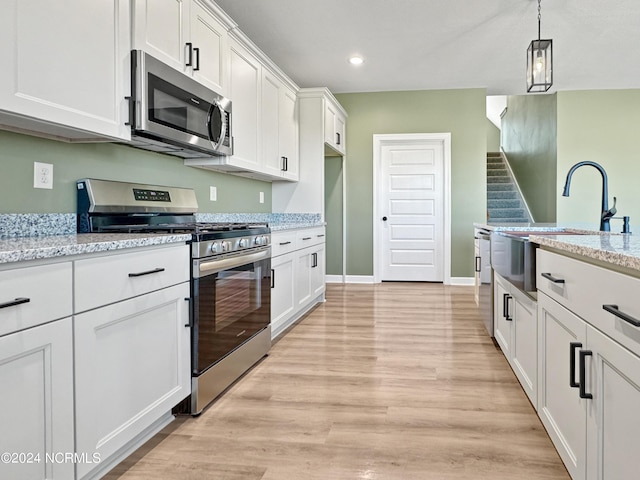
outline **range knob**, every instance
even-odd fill
[[[210,246],[210,251],[212,254],[216,254],[221,252],[221,244],[218,242],[213,242]]]
[[[255,239],[255,244],[259,246],[263,246],[267,244],[267,238],[263,235],[261,236],[257,236]]]
[[[249,245],[249,240],[246,238],[241,238],[238,244],[239,248],[247,248]]]
[[[226,241],[223,241],[221,244],[221,250],[222,252],[226,252],[230,251],[231,247],[230,242]]]

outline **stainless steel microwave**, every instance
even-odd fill
[[[189,77],[140,50],[133,50],[131,55],[132,89],[130,101],[130,123],[132,130],[131,146],[186,158],[196,158],[231,155],[233,151],[232,122],[232,102]]]

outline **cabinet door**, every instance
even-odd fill
[[[71,317],[11,334],[0,338],[0,382],[2,389],[0,396],[0,453],[21,453],[38,455],[39,461],[28,463],[17,458],[15,463],[0,461],[0,478],[18,480],[56,479],[65,480],[74,478],[74,465],[70,462],[47,460],[46,455],[74,452],[73,423],[73,375],[72,326]],[[94,451],[87,451],[90,457]]]
[[[81,0],[67,0],[63,2],[54,2],[47,0],[8,0],[3,2],[0,18],[0,63],[4,71],[0,78],[0,103],[2,110],[87,132],[122,139],[130,139],[130,132],[122,119],[126,109],[127,76],[130,54],[129,2],[125,0],[107,0],[96,2]],[[37,123],[34,129],[48,131],[46,126]]]
[[[178,285],[94,310],[76,316],[74,333],[75,351],[76,425],[76,449],[81,452],[98,452],[104,461],[159,419],[190,393],[190,337],[188,303],[189,283]],[[77,467],[78,478],[82,478],[98,465],[79,463]]]
[[[324,293],[325,289],[325,243],[315,247],[311,255],[311,295],[312,299],[315,298]]]
[[[495,314],[494,321],[494,335],[497,342],[501,348],[506,358],[509,360],[511,359],[511,343],[512,333],[513,311],[513,300],[510,294],[509,285],[507,282],[497,275],[495,277],[494,310]]]
[[[283,158],[284,154],[280,149],[280,142],[279,144],[281,126],[280,123],[280,91],[283,87],[280,81],[275,77],[265,70],[263,70],[264,74],[262,78],[262,93],[261,104],[262,116],[261,120],[262,128],[262,147],[264,167],[265,172],[276,177],[282,176],[285,166]]]
[[[287,321],[292,317],[297,305],[295,302],[295,284],[294,279],[295,261],[296,259],[295,254],[292,253],[272,258],[272,270],[271,311],[272,333],[272,338],[276,337],[288,326]]]
[[[324,135],[325,143],[335,148],[336,144],[336,133],[335,128],[336,110],[329,102],[325,100],[324,125]]]
[[[586,334],[587,328],[585,322],[544,294],[539,291],[538,298],[539,345],[538,392],[538,414],[573,480],[585,479],[586,428],[586,413],[588,400],[580,398],[578,388],[570,387],[570,379],[578,381],[578,372],[571,372],[570,359],[573,352],[576,366],[578,351],[572,351],[571,344],[575,343],[578,348],[586,346]]]
[[[537,409],[537,371],[538,367],[537,358],[538,353],[537,342],[537,319],[536,302],[520,292],[513,292],[513,320],[512,324],[513,332],[510,363],[519,381],[533,406]]]
[[[279,120],[279,135],[280,155],[286,157],[286,167],[283,175],[285,179],[296,181],[299,179],[299,164],[298,141],[298,117],[297,98],[296,93],[288,88],[283,86],[280,91]]]
[[[225,79],[228,47],[227,29],[207,10],[203,7],[199,1],[195,0],[191,6],[191,41],[194,48],[199,48],[198,53],[194,58],[193,76],[198,81],[218,93],[226,95],[226,83]]]
[[[180,71],[187,71],[186,56],[187,51],[186,44],[189,40],[190,34],[190,10],[191,0],[134,0],[133,5],[133,12],[134,48],[146,51],[159,60]]]
[[[336,113],[335,120],[335,137],[336,149],[340,152],[345,153],[345,145],[346,141],[345,132],[345,119],[338,113]]]
[[[261,66],[257,59],[235,40],[230,39],[230,97],[233,103],[233,140],[234,152],[231,162],[238,167],[253,170],[259,170],[260,164],[259,139],[260,117],[260,86]]]
[[[313,248],[307,248],[296,252],[296,263],[295,278],[296,308],[302,308],[310,302],[312,298],[311,276],[312,254],[314,250]]]
[[[593,354],[586,359],[590,374],[587,379],[586,390],[593,395],[593,400],[588,400],[587,433],[587,478],[591,480],[626,479],[637,478],[640,467],[640,458],[637,454],[637,447],[640,429],[640,358],[589,325],[587,335],[588,350]]]

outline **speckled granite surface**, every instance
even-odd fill
[[[325,224],[321,222],[321,215],[313,213],[239,213],[232,214],[226,213],[196,213],[196,221],[201,222],[228,222],[251,223],[267,223],[272,231],[321,226]]]
[[[0,239],[8,238],[74,234],[76,231],[76,214],[0,214]]]
[[[502,231],[507,232],[511,231],[528,232],[543,231],[547,232],[560,231],[574,231],[579,233],[590,232],[588,233],[598,234],[598,226],[589,224],[553,223],[473,223],[474,227],[478,228],[482,228],[489,231]]]
[[[72,234],[70,235],[63,235],[0,239],[0,264],[73,255],[110,251],[131,248],[185,242],[191,239],[191,235],[150,234]]]
[[[533,233],[528,239],[542,246],[547,246],[560,251],[582,256],[610,264],[640,271],[640,236],[613,234],[575,235],[549,235],[537,236]]]

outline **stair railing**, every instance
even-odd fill
[[[511,167],[506,154],[504,150],[501,145],[500,151],[502,158],[506,166],[507,171],[514,183],[517,191],[524,205],[526,214],[528,218],[530,223],[536,223],[533,217],[530,209],[520,187]]]

